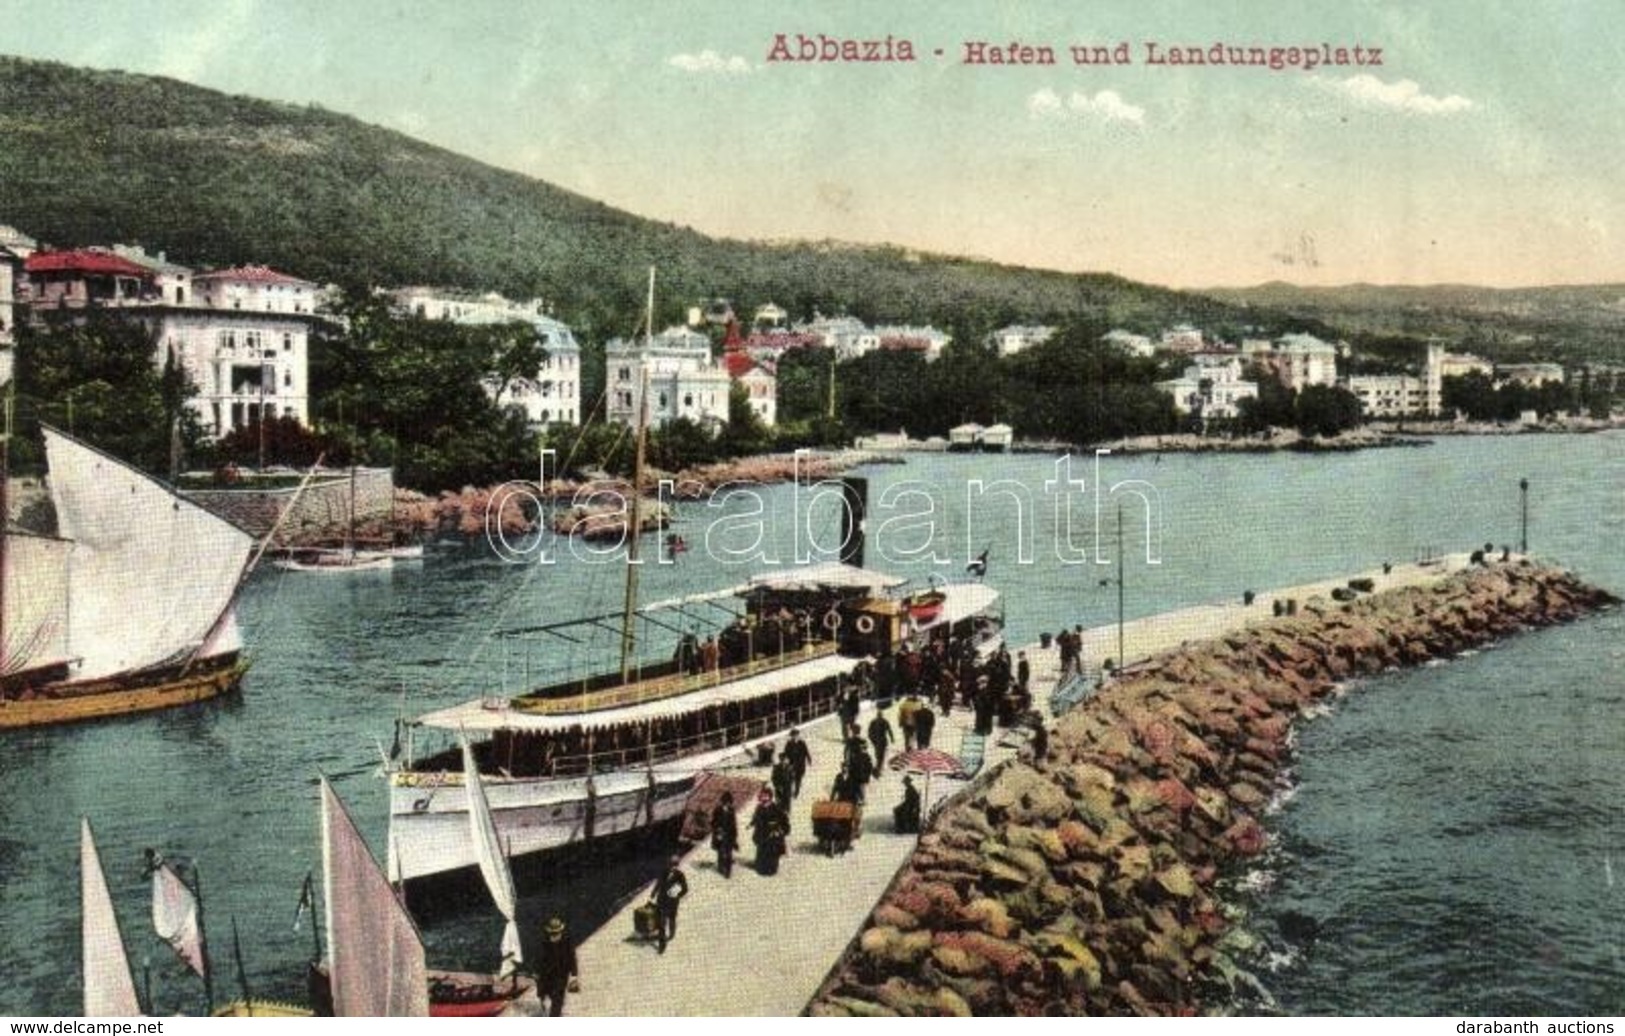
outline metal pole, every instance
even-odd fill
[[[1124,551],[1122,506],[1119,502],[1118,515],[1118,542],[1117,546],[1118,560],[1117,584],[1118,590],[1118,642],[1119,646],[1118,667],[1120,671],[1126,666],[1124,627],[1125,597],[1124,576]]]
[[[1519,483],[1521,495],[1521,526],[1520,553],[1528,555],[1528,494],[1529,482],[1527,478],[1522,478]]]
[[[263,474],[266,462],[265,421],[265,381],[266,369],[263,362],[260,367],[260,374],[258,414],[258,470]]]

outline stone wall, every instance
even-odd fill
[[[277,543],[287,545],[302,545],[342,536],[349,521],[350,477],[348,471],[315,476],[301,495],[296,486],[276,489],[233,488],[186,491],[187,498],[215,513],[227,518],[257,537],[265,536],[298,493],[298,498],[278,533]],[[355,489],[356,522],[363,523],[386,521],[391,515],[394,490],[392,469],[364,468],[356,470]]]
[[[1471,570],[1431,586],[1397,589],[1342,605],[1327,605],[1162,657],[1150,670],[1108,687],[1060,720],[1047,759],[1007,763],[939,815],[807,1010],[814,1015],[1025,1014],[1181,1015],[1224,1007],[1226,975],[1235,973],[1222,940],[1228,924],[1214,881],[1268,845],[1259,817],[1279,785],[1294,720],[1346,678],[1450,656],[1527,628],[1565,622],[1617,601],[1558,570],[1518,562]]]

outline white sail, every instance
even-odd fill
[[[501,946],[502,958],[498,974],[504,978],[513,973],[522,961],[522,952],[517,925],[517,897],[511,869],[502,848],[472,749],[465,735],[461,740],[465,774],[465,785],[472,840],[475,847],[482,877],[505,923]]]
[[[82,817],[81,832],[82,950],[84,970],[84,1013],[86,1017],[127,1017],[142,1015],[127,957],[96,845],[88,819]]]
[[[0,672],[7,675],[67,662],[70,658],[68,647],[68,587],[70,543],[63,539],[13,532],[8,534],[5,549],[3,665]]]
[[[395,893],[330,784],[321,779],[321,819],[324,866],[324,893],[329,945],[331,993],[336,1017],[428,1017],[428,983],[424,948],[416,926]]]
[[[68,650],[83,661],[74,677],[88,680],[180,660],[199,650],[217,629],[243,575],[254,542],[246,532],[180,497],[149,476],[49,428],[44,431],[52,497],[62,536],[73,543],[70,560]]]

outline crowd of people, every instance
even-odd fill
[[[492,739],[477,748],[482,771],[521,777],[582,775],[594,769],[658,762],[700,750],[738,745],[779,730],[788,722],[804,722],[830,713],[853,681],[834,677],[747,700],[714,704],[646,722],[594,725],[576,724],[564,730],[528,731],[510,728],[495,730]],[[422,770],[461,768],[454,750],[423,760],[416,768]]]
[[[1002,646],[984,658],[949,637],[921,649],[907,648],[860,665],[850,679],[831,684],[801,701],[802,706],[817,705],[816,716],[834,711],[839,719],[841,763],[826,800],[853,805],[853,818],[859,818],[871,784],[883,774],[888,754],[930,747],[938,712],[947,717],[956,706],[974,711],[974,730],[991,733],[995,719],[1011,722],[1030,708],[1032,667],[1024,651],[1011,656]],[[799,728],[792,728],[772,758],[766,786],[761,787],[747,825],[754,851],[753,867],[760,876],[777,875],[792,832],[790,805],[801,796],[813,761],[812,750]],[[661,954],[676,935],[679,904],[689,893],[689,884],[675,855],[649,889],[648,911],[655,916],[650,937]],[[731,879],[742,833],[740,819],[732,791],[724,791],[708,814],[709,840],[720,876]],[[548,926],[549,950],[538,972],[539,991],[558,1013],[568,989],[576,988],[574,953],[557,946],[563,924],[555,920]],[[893,829],[901,835],[920,832],[925,802],[911,774],[902,774],[900,798],[892,808]],[[1081,642],[1064,631],[1060,642],[1063,671],[1081,667]],[[1041,720],[1034,722],[1029,750],[1032,761],[1043,762],[1048,752],[1048,732]],[[866,724],[858,723],[864,698],[874,698],[877,706]],[[887,713],[895,701],[896,726]]]
[[[712,673],[760,659],[797,652],[807,645],[832,636],[834,632],[816,620],[806,609],[781,608],[765,614],[741,616],[717,632],[702,639],[692,631],[681,635],[673,656],[679,671],[687,674]]]

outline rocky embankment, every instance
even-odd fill
[[[1225,994],[1217,978],[1231,967],[1220,944],[1228,923],[1216,882],[1265,849],[1268,839],[1259,817],[1278,787],[1294,721],[1347,678],[1451,656],[1524,629],[1566,622],[1616,601],[1566,573],[1524,562],[1473,569],[1431,585],[1397,589],[1343,604],[1321,606],[1170,654],[1131,678],[1111,685],[1059,721],[1046,762],[1009,762],[940,814],[807,1010],[814,1015],[1029,1014],[1176,1015],[1223,1009]]]
[[[1143,436],[1122,439],[1097,445],[1118,455],[1174,453],[1270,453],[1282,451],[1311,452],[1342,452],[1378,448],[1427,446],[1428,439],[1368,426],[1348,430],[1332,438],[1305,436],[1294,429],[1276,428],[1263,435],[1243,435],[1231,437],[1178,434]]]

